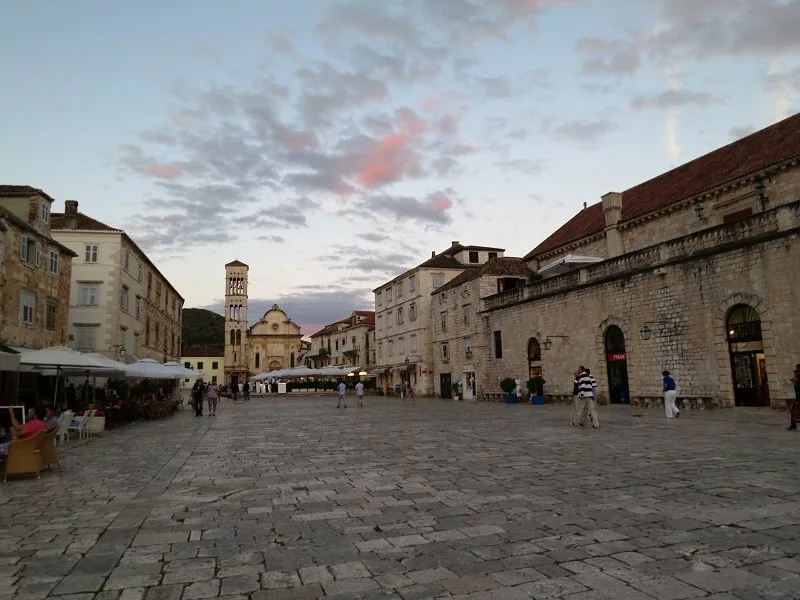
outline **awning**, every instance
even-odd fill
[[[19,353],[0,351],[0,371],[15,371],[19,370],[20,362],[21,359]]]
[[[538,270],[538,274],[547,277],[551,277],[563,274],[585,266],[601,262],[605,259],[597,257],[568,254],[546,265]]]

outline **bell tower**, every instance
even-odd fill
[[[224,383],[244,383],[248,377],[247,360],[247,326],[248,276],[249,266],[240,261],[236,260],[225,265],[226,276],[225,311],[225,334]]]

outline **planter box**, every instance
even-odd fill
[[[544,405],[545,403],[545,397],[543,396],[531,396],[531,404],[534,405]]]
[[[510,393],[505,395],[505,402],[509,404],[513,404],[518,402],[518,399],[515,393]]]
[[[98,433],[102,433],[105,429],[105,424],[106,420],[105,416],[98,417],[92,416],[89,420],[87,424],[87,431],[94,434]]]

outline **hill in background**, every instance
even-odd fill
[[[189,308],[183,310],[182,318],[183,322],[182,333],[182,343],[184,347],[197,346],[202,346],[214,348],[223,351],[224,345],[225,320],[223,316],[209,310],[197,308]]]

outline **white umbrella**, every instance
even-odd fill
[[[323,376],[346,376],[349,371],[348,370],[344,370],[339,367],[335,366],[330,366],[328,367],[324,367],[319,370],[319,374]]]
[[[177,379],[181,377],[173,369],[162,364],[152,359],[141,359],[133,363],[126,366],[126,372],[129,377],[156,379]]]
[[[320,374],[320,370],[312,369],[303,366],[288,370],[285,375],[287,377],[302,377],[315,376]]]
[[[174,371],[180,379],[203,379],[203,373],[190,369],[186,368],[174,361],[170,362],[164,363],[163,367],[167,367]]]
[[[38,350],[21,351],[20,356],[20,364],[38,368],[51,369],[55,368],[80,370],[95,369],[108,369],[107,365],[95,356],[77,351],[65,346],[57,346]]]
[[[0,371],[18,371],[20,364],[20,355],[13,353],[4,351],[0,351]]]

